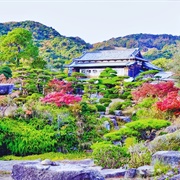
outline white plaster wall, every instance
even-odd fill
[[[100,73],[105,69],[103,68],[96,68],[98,69],[94,68],[90,69],[91,68],[87,69],[80,69],[80,72],[83,73],[88,77],[99,77]],[[112,68],[117,71],[117,75],[119,76],[123,76],[128,75],[126,69],[124,68]]]

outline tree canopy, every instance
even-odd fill
[[[17,28],[13,30],[6,35],[2,36],[0,40],[0,59],[3,61],[7,62],[11,62],[16,63],[17,67],[18,65],[19,67],[20,59],[25,59],[29,60],[31,59],[33,60],[37,58],[38,56],[38,49],[37,47],[33,45],[32,35],[29,31],[22,28]]]

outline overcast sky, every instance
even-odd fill
[[[54,28],[61,34],[67,36],[79,36],[87,42],[92,43],[98,42],[109,39],[113,37],[118,37],[138,33],[167,34],[180,35],[180,0],[169,0],[165,1],[161,0],[128,0],[124,1],[120,0],[66,0],[17,0],[0,0],[0,22],[33,20]]]

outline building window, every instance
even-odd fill
[[[85,70],[81,70],[81,73],[85,73]]]
[[[87,70],[88,73],[91,73],[91,70]]]
[[[93,70],[93,73],[97,73],[97,70]]]

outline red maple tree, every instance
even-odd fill
[[[173,92],[169,92],[167,95],[167,97],[166,97],[161,101],[156,103],[157,108],[162,111],[168,111],[172,112],[176,115],[180,115],[180,96],[178,92],[176,91],[171,91]]]
[[[139,101],[145,98],[146,97],[156,97],[160,99],[164,98],[165,97],[166,97],[169,92],[178,92],[180,89],[174,86],[174,82],[170,81],[168,82],[163,82],[156,84],[145,83],[140,87],[134,91],[132,93],[133,99],[137,101]]]
[[[52,103],[59,107],[65,105],[69,105],[74,103],[77,102],[81,101],[81,97],[71,94],[73,90],[72,85],[71,83],[62,81],[55,79],[53,80],[51,80],[48,85],[51,92],[45,96],[45,97],[41,99],[42,102],[47,103]]]
[[[48,92],[58,92],[63,91],[65,93],[71,93],[73,91],[72,84],[73,83],[57,80],[59,79],[54,79],[50,81],[49,80],[48,87]]]

